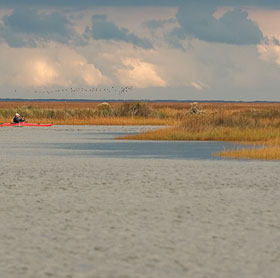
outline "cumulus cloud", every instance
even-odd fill
[[[273,37],[272,40],[272,41],[275,45],[280,46],[280,42],[277,38]]]
[[[0,36],[2,40],[7,42],[11,47],[37,47],[40,43],[45,42],[53,41],[63,43],[68,43],[75,35],[72,25],[66,17],[59,13],[55,12],[48,14],[40,12],[38,10],[26,8],[17,8],[11,14],[4,16],[3,23],[0,29]]]
[[[84,57],[72,49],[65,47],[58,47],[53,46],[47,49],[37,49],[23,48],[20,50],[3,46],[0,55],[1,64],[5,64],[5,68],[0,67],[0,84],[3,85],[26,86],[30,87],[35,86],[76,86],[81,85],[96,86],[109,83],[111,81],[98,69],[92,64],[88,63]],[[9,58],[13,56],[13,60]]]
[[[151,30],[155,30],[163,27],[167,24],[169,24],[176,23],[176,19],[174,18],[170,18],[168,19],[154,20],[150,20],[144,23],[143,26],[149,28]]]
[[[119,27],[114,23],[108,20],[106,16],[104,15],[96,15],[92,17],[92,27],[87,27],[86,31],[86,35],[90,37],[92,37],[96,40],[104,40],[121,41],[133,44],[133,45],[148,49],[152,48],[152,44],[149,40],[145,38],[141,38],[134,34],[128,31],[128,29]]]
[[[187,3],[194,2],[204,3],[211,2],[208,0],[171,0],[173,1],[167,0],[117,0],[119,1],[113,0],[78,0],[80,1],[74,0],[24,0],[26,1],[18,0],[0,0],[0,5],[33,5],[56,6],[116,6],[123,6],[127,5],[132,6],[141,6],[145,5],[156,6],[154,5],[161,6],[165,5],[168,6],[173,6],[179,4],[183,2]],[[218,5],[253,5],[277,7],[280,7],[279,0],[212,0],[210,1]]]
[[[185,4],[179,7],[176,18],[181,27],[173,30],[172,36],[178,34],[179,38],[186,37],[188,36],[197,38],[204,41],[211,42],[225,43],[229,44],[242,45],[259,44],[263,39],[263,35],[257,24],[248,18],[248,13],[239,9],[230,10],[223,15],[218,19],[214,17],[217,6],[212,4],[213,3],[203,5],[203,6],[198,3],[192,3],[188,4]]]
[[[0,4],[9,5],[33,5],[56,6],[123,6],[128,5],[132,6],[155,5],[166,5],[170,6],[170,1],[168,0],[117,0],[119,1],[113,0],[78,0],[80,1],[74,0],[27,0],[23,1],[19,0],[0,0]],[[181,0],[173,0],[175,4]]]
[[[261,44],[257,46],[259,54],[261,59],[267,62],[273,63],[273,64],[275,63],[279,65],[280,65],[280,45],[278,40],[274,38],[270,39],[272,40],[267,40],[265,44]]]
[[[104,15],[97,15],[93,16],[91,26],[87,27],[84,37],[79,36],[75,30],[75,26],[69,19],[62,10],[58,12],[44,12],[41,10],[28,8],[25,6],[15,9],[12,14],[6,15],[3,19],[3,23],[0,29],[0,41],[6,41],[11,47],[37,47],[43,43],[52,41],[67,44],[87,44],[90,37],[96,40],[116,41],[129,43],[145,49],[151,49],[153,46],[150,40],[144,37],[139,36],[125,28],[120,27],[115,23],[111,21]],[[176,47],[182,47],[181,42],[188,36],[211,42],[218,42],[241,45],[248,44],[258,44],[263,38],[262,33],[256,24],[248,18],[247,12],[237,9],[226,12],[222,17],[217,19],[214,16],[217,6],[217,1],[209,3],[191,1],[186,1],[187,4],[179,5],[176,19],[173,18],[157,20],[151,20],[146,23],[146,27],[153,31],[162,27],[168,24],[175,24],[177,19],[180,26],[169,33],[166,39],[169,43]]]
[[[150,63],[144,62],[137,58],[125,58],[122,62],[125,67],[118,70],[117,76],[121,84],[131,86],[138,88],[157,87],[166,87],[167,85],[165,81],[160,77],[157,71],[156,66]]]
[[[240,91],[241,98],[246,96],[245,89],[258,89],[263,85],[278,84],[280,67],[274,62],[279,63],[279,37],[275,34],[274,43],[259,45],[263,36],[258,27],[252,20],[250,8],[245,7],[249,14],[237,8],[242,3],[238,0],[229,2],[230,7],[223,7],[225,12],[218,17],[214,17],[218,6],[224,5],[226,1],[211,0],[199,1],[158,1],[158,8],[141,8],[142,13],[136,8],[130,7],[126,9],[115,7],[84,8],[83,4],[92,5],[98,1],[45,1],[36,0],[36,4],[45,2],[45,6],[36,9],[24,8],[31,0],[22,1],[22,10],[5,9],[1,11],[0,32],[1,51],[0,56],[0,85],[7,86],[79,86],[87,85],[91,86],[106,85],[110,83],[135,86],[133,87],[148,89],[139,91],[139,96],[144,91],[157,92],[154,96],[159,96],[163,90],[168,96],[176,98],[175,90],[182,91],[181,95],[199,92],[199,96],[205,94],[211,98],[219,93],[220,98],[226,98]],[[77,47],[73,41],[76,33],[85,34],[86,45]],[[153,1],[130,0],[131,6],[138,4],[152,5]],[[172,48],[163,43],[164,34],[172,30],[168,35],[169,43],[177,46]],[[160,9],[163,4],[178,5],[178,14],[176,7]],[[113,0],[116,7],[125,2]],[[72,3],[78,8],[64,9]],[[106,13],[108,17],[103,15],[91,16],[96,13],[101,14]],[[180,46],[186,51],[177,51]],[[141,25],[145,21],[148,29]],[[145,38],[146,36],[152,41],[153,45]],[[243,88],[244,90],[233,90],[233,88]],[[109,1],[103,0],[102,2],[109,5]],[[10,47],[22,47],[16,50]],[[61,10],[57,7],[61,4]],[[89,26],[85,32],[85,26]],[[254,45],[258,44],[258,50]],[[156,87],[162,87],[158,91]],[[162,89],[168,87],[173,89]]]

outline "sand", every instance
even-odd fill
[[[147,159],[106,157],[91,155],[78,151],[49,147],[48,142],[80,142],[98,141],[98,132],[106,130],[101,128],[93,130],[89,128],[65,127],[63,136],[55,136],[61,128],[45,129],[0,129],[0,224],[0,268],[1,278],[80,277],[200,277],[226,278],[237,277],[280,277],[280,175],[278,162],[220,160],[162,159],[151,158]],[[78,133],[86,136],[69,136]]]

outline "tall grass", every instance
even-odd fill
[[[54,119],[50,121],[50,119],[42,118],[38,119],[34,118],[28,118],[28,122],[43,123],[47,123],[51,122],[55,125],[156,125],[160,126],[167,125],[172,125],[176,124],[173,120],[169,120],[167,121],[163,119],[154,118],[132,117],[94,117],[86,119],[80,119],[73,117],[74,118],[62,119]]]
[[[263,159],[280,160],[280,109],[267,109],[269,110],[252,111],[246,110],[241,112],[229,111],[213,112],[209,114],[195,115],[187,115],[181,120],[177,126],[150,131],[144,132],[139,134],[126,136],[118,139],[153,140],[175,140],[218,141],[227,141],[269,145],[269,146],[258,147],[247,149],[224,151],[215,155],[237,158]]]
[[[167,128],[150,131],[145,132],[133,135],[128,135],[118,139],[143,140],[176,140],[180,141],[184,140],[201,141],[221,141],[244,142],[249,142],[260,143],[267,142],[272,139],[280,138],[280,130],[275,128],[264,129],[266,128],[258,129],[249,128],[243,129],[238,127],[228,128],[225,127],[221,128],[214,128],[206,130],[194,131],[187,131],[178,127],[170,127],[172,128]]]
[[[120,138],[121,139],[154,140],[207,140],[244,142],[269,145],[260,148],[226,151],[220,154],[224,156],[269,159],[280,159],[279,149],[280,143],[280,103],[200,103],[199,106],[203,113],[199,114],[190,115],[189,110],[192,104],[188,103],[159,103],[127,102],[111,103],[108,105],[101,105],[97,102],[0,102],[0,122],[10,122],[17,111],[21,114],[30,122],[79,125],[169,125],[169,127]]]
[[[49,107],[43,108],[39,106],[28,105],[24,105],[13,108],[0,108],[0,122],[11,122],[16,112],[17,112],[24,116],[28,122],[46,123],[50,122],[54,124],[73,125],[173,125],[177,124],[177,119],[171,115],[167,115],[166,117],[158,117],[156,112],[149,108],[145,104],[133,103],[124,103],[112,107],[110,106],[100,106],[96,105],[93,107],[81,107],[79,104],[77,108],[74,107],[65,109],[66,108],[53,108]]]
[[[258,148],[245,149],[235,150],[229,150],[218,153],[216,155],[224,157],[238,158],[249,159],[273,160],[279,160],[280,158],[280,146],[273,146],[265,147]]]
[[[61,120],[74,118],[77,119],[86,119],[100,117],[130,117],[153,118],[174,118],[172,114],[159,111],[162,109],[154,109],[149,106],[145,103],[141,102],[126,102],[112,105],[107,103],[85,106],[81,106],[80,103],[77,103],[77,107],[71,107],[67,108],[67,104],[65,109],[64,105],[58,106],[55,103],[53,108],[52,106],[40,107],[43,105],[35,105],[22,103],[21,106],[14,102],[14,107],[6,106],[8,107],[3,106],[3,103],[0,103],[0,118],[5,119],[11,119],[14,115],[17,112],[26,117],[27,118],[34,118],[38,119],[42,118],[49,119]],[[157,116],[160,114],[164,114],[164,116]]]
[[[275,139],[280,137],[280,113],[278,110],[274,111],[251,112],[247,111],[236,113],[228,113],[228,111],[224,111],[217,113],[198,115],[186,115],[175,127],[151,131],[125,137],[125,139],[161,140],[207,140],[230,141],[266,142],[269,140]]]

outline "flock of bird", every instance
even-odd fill
[[[45,89],[37,90],[39,89],[32,91],[35,93],[45,93],[49,94],[54,93],[107,93],[116,93],[121,94],[126,93],[133,90],[133,87],[131,86],[124,86],[120,87],[114,86],[110,86],[112,87],[105,87],[107,88],[99,87],[86,88],[82,87],[74,88],[75,87],[67,88]]]

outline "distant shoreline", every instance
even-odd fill
[[[171,100],[165,99],[95,99],[97,100],[91,99],[39,99],[11,98],[0,98],[0,102],[99,102],[137,102],[142,101],[140,102],[157,103],[188,103],[192,102],[205,103],[280,103],[280,101],[264,101],[266,100],[258,101],[251,101],[231,100],[203,100],[189,99],[185,100],[181,99],[169,99]]]

